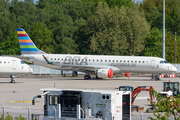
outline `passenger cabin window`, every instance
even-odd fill
[[[8,61],[8,64],[10,64],[10,61]]]
[[[137,61],[134,62],[137,63]]]
[[[94,58],[93,61],[94,63]]]
[[[114,62],[114,61],[115,60],[111,61]]]
[[[107,60],[104,61],[107,62]]]
[[[133,63],[133,61],[130,62]]]
[[[53,60],[53,58],[50,59]]]
[[[125,59],[124,62],[126,62]]]
[[[148,63],[148,61],[145,62]]]
[[[138,62],[141,63],[141,61]]]
[[[0,61],[0,65],[2,62],[3,61]]]
[[[101,61],[102,63],[102,60]]]
[[[60,60],[60,58],[57,59]]]
[[[111,62],[111,60],[108,61]]]
[[[128,63],[130,62],[128,61],[127,61]]]
[[[119,61],[122,62],[122,60]]]
[[[62,61],[64,60],[62,59],[61,59]]]
[[[53,59],[56,60],[56,58]]]
[[[57,105],[57,103],[58,97],[54,95],[50,95],[49,98],[49,105]]]
[[[90,58],[89,61],[91,61]]]
[[[98,63],[98,60],[97,61]]]
[[[4,64],[6,64],[6,61],[4,61]]]
[[[144,64],[144,61],[143,62]]]
[[[118,62],[118,60],[115,61]]]

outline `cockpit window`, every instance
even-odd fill
[[[168,63],[170,62],[164,61],[160,61],[160,63]]]
[[[164,61],[164,63],[170,63],[168,61]]]
[[[21,64],[25,64],[25,62],[23,61],[21,61]]]
[[[160,63],[164,63],[164,61],[160,61]]]

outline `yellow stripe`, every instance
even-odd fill
[[[7,101],[10,103],[32,103],[32,101]],[[36,103],[40,101],[35,101],[35,103]]]
[[[17,31],[17,34],[26,34],[25,31]]]

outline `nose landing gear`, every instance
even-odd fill
[[[159,74],[152,74],[152,76],[151,80],[159,81],[160,79]]]
[[[14,78],[18,76],[12,75],[10,75],[11,79],[10,83],[15,83],[15,82]]]

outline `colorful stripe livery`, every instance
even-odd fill
[[[49,62],[47,58],[43,55],[42,55],[45,60],[47,63],[48,64],[53,64],[53,62]]]
[[[38,49],[27,34],[22,28],[17,28],[17,32],[20,46],[21,52],[21,54],[48,54]]]

